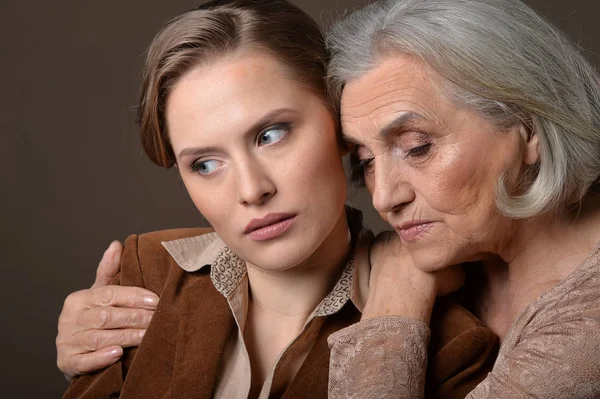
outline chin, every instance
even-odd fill
[[[275,241],[266,245],[261,245],[261,247],[250,250],[251,254],[242,257],[259,269],[271,271],[287,271],[297,266],[306,260],[314,251],[310,243],[300,242],[297,240],[284,239]]]
[[[435,272],[463,262],[466,260],[461,260],[454,251],[448,251],[444,249],[430,247],[428,248],[422,248],[418,250],[409,252],[414,265],[420,270],[428,273]]]

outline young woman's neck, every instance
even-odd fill
[[[485,307],[492,328],[503,338],[518,315],[530,304],[565,278],[587,258],[600,240],[600,208],[597,195],[587,199],[575,213],[532,218],[518,222],[517,232],[510,242],[500,254],[502,261],[491,259],[484,264],[486,282]]]
[[[313,255],[304,262],[290,270],[278,272],[267,271],[248,264],[248,274],[250,290],[250,301],[248,307],[247,320],[244,329],[244,337],[251,364],[252,377],[250,398],[258,397],[264,382],[279,356],[301,331],[309,316],[333,287],[341,274],[345,260],[350,250],[349,230],[345,212],[342,212],[332,232]]]
[[[305,321],[320,302],[329,292],[333,288],[343,269],[344,262],[350,250],[350,242],[348,226],[345,212],[343,210],[331,233],[318,249],[301,264],[285,271],[268,271],[248,264],[248,274],[251,298],[251,306],[282,317]]]

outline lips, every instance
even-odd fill
[[[415,242],[433,225],[433,221],[410,221],[404,223],[400,225],[395,225],[394,227],[402,239],[406,242]]]
[[[247,225],[244,230],[244,234],[249,234],[257,230],[273,225],[280,223],[284,221],[295,217],[295,214],[285,213],[271,213],[262,218],[256,218],[251,220]]]
[[[397,225],[396,227],[397,229],[404,230],[408,230],[415,227],[432,223],[431,221],[424,220],[421,220],[417,221],[412,221],[406,222],[402,224],[398,227]]]

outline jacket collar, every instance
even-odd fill
[[[162,244],[180,267],[187,272],[195,272],[207,267],[211,266],[211,279],[216,289],[225,297],[229,297],[246,275],[246,263],[234,253],[223,241],[216,232],[203,235],[162,242]],[[337,312],[349,298],[361,313],[367,298],[369,282],[370,266],[368,255],[368,246],[374,235],[362,227],[362,217],[361,212],[353,208],[347,207],[353,249],[348,257],[340,278],[330,293],[315,310],[317,316],[323,316]]]

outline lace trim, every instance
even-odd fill
[[[245,261],[240,258],[227,247],[225,247],[217,256],[211,265],[211,270],[210,275],[214,286],[223,296],[228,297],[240,283],[247,272]]]
[[[351,254],[346,264],[338,281],[330,293],[320,302],[315,311],[315,316],[326,316],[334,314],[341,310],[342,307],[347,303],[350,298],[352,283],[353,277],[352,279],[354,264],[354,254]]]

